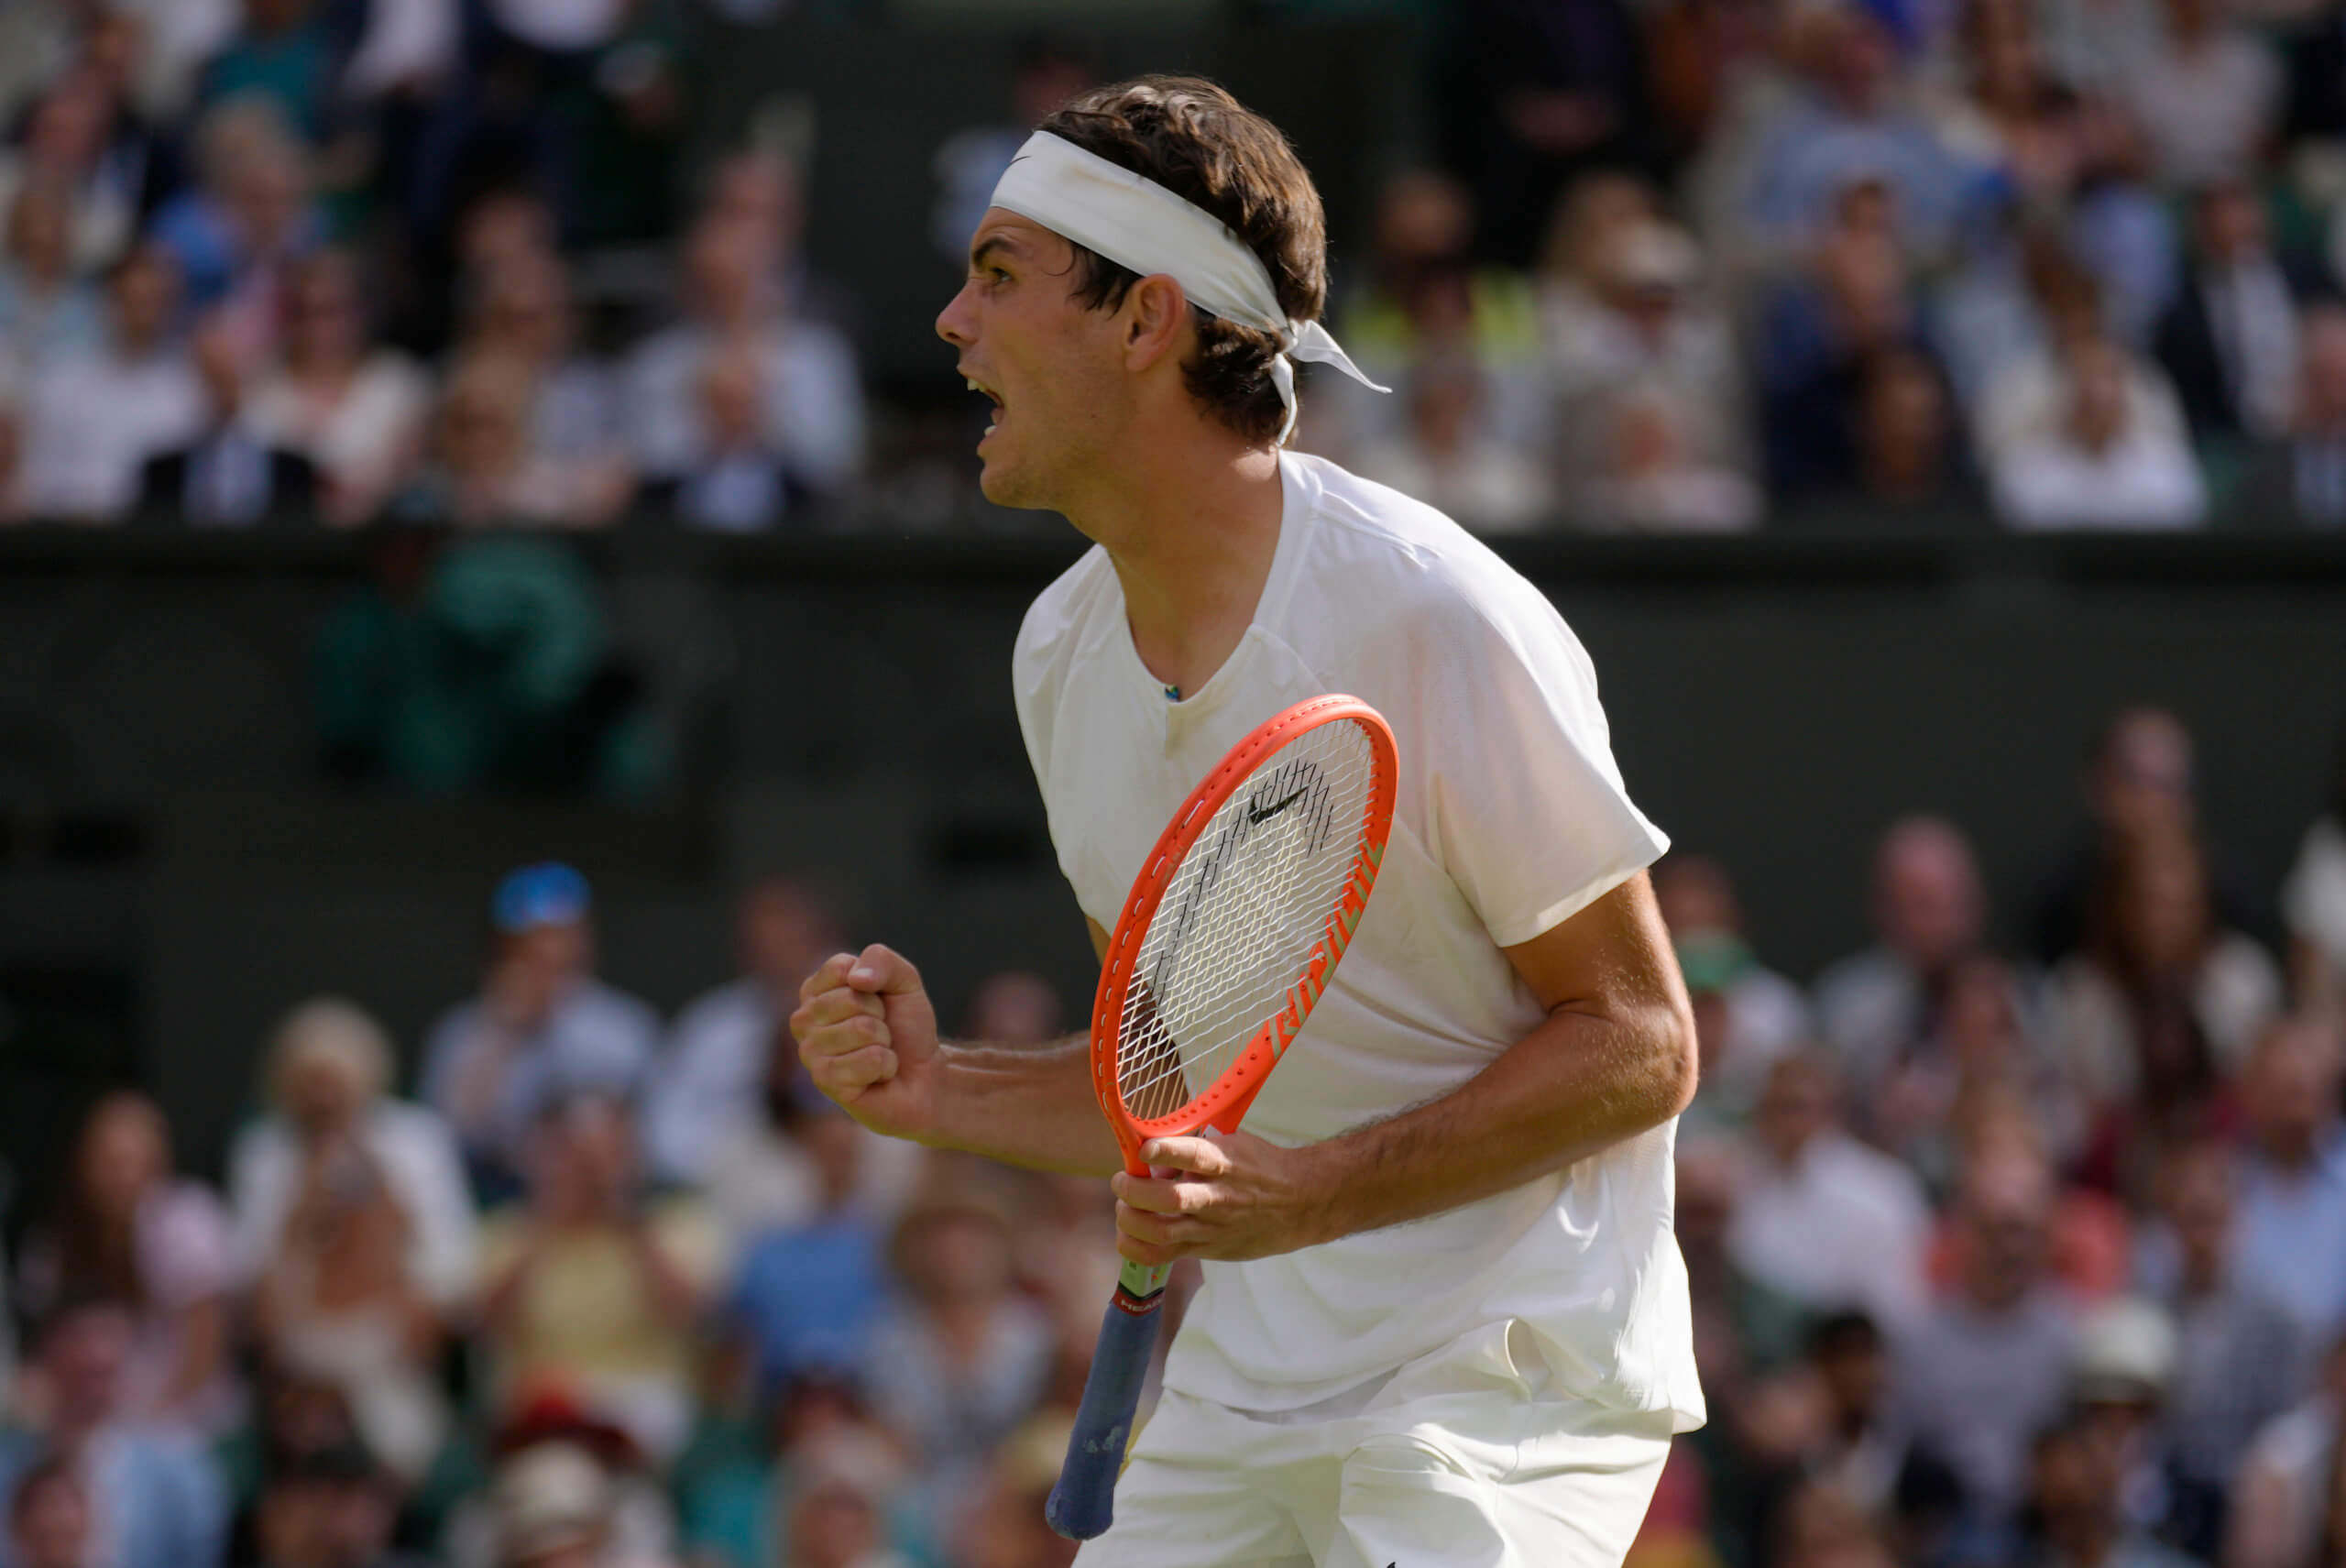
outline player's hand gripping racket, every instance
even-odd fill
[[[1107,946],[1090,1032],[1095,1089],[1133,1175],[1149,1175],[1139,1151],[1150,1138],[1233,1130],[1315,1005],[1351,938],[1375,884],[1395,805],[1395,744],[1377,712],[1354,697],[1325,695],[1271,718],[1235,747],[1180,806],[1143,867]],[[1103,1532],[1154,1340],[1168,1268],[1126,1262],[1102,1328],[1060,1477],[1046,1511],[1059,1534],[1084,1541]]]

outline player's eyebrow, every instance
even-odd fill
[[[981,240],[972,247],[970,257],[970,266],[973,270],[982,268],[990,258],[998,251],[1006,252],[1014,256],[1017,247],[1014,239],[1007,235],[996,234]]]

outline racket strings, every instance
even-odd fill
[[[1205,1091],[1232,1065],[1258,1029],[1280,1009],[1327,928],[1355,862],[1375,779],[1375,751],[1365,729],[1356,721],[1340,720],[1310,729],[1272,754],[1222,804],[1178,867],[1144,938],[1119,1024],[1118,1083],[1126,1109],[1140,1121],[1173,1115]]]

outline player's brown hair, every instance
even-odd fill
[[[1040,128],[1162,185],[1220,220],[1264,261],[1280,308],[1291,321],[1317,320],[1324,308],[1327,291],[1325,222],[1320,194],[1283,133],[1213,82],[1194,77],[1149,75],[1090,91],[1045,118]],[[1222,423],[1252,442],[1274,441],[1286,416],[1269,371],[1279,346],[1271,334],[1222,319],[1192,305],[1199,347],[1184,369],[1187,389]],[[1088,308],[1115,310],[1140,275],[1079,245],[1071,291]]]

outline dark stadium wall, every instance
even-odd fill
[[[728,973],[729,890],[760,869],[815,868],[852,894],[852,932],[893,942],[924,964],[949,1019],[983,972],[1014,964],[1048,972],[1079,1014],[1091,979],[1080,919],[1055,869],[1009,701],[1005,663],[1025,600],[1073,552],[1069,544],[780,541],[664,551],[623,539],[591,544],[620,636],[696,763],[656,807],[401,799],[331,784],[316,761],[308,716],[308,653],[318,620],[359,574],[347,540],[107,539],[45,533],[0,543],[0,1003],[43,1025],[0,1057],[0,1134],[18,1171],[38,1170],[64,1105],[98,1080],[129,1072],[168,1095],[193,1160],[210,1165],[253,1100],[257,1059],[270,1022],[306,994],[341,991],[383,1014],[411,1058],[433,1015],[474,985],[488,886],[499,871],[542,854],[572,857],[596,880],[607,975],[669,1010]],[[2332,541],[2239,542],[2217,537],[2165,541],[1963,540],[1895,544],[1553,539],[1511,551],[1562,607],[1597,663],[1617,754],[1634,795],[1681,845],[1721,855],[1737,877],[1763,956],[1798,976],[1865,939],[1866,858],[1882,824],[1910,808],[1946,811],[1974,834],[2007,917],[2077,831],[2081,749],[2103,715],[2129,701],[2171,705],[2199,736],[2205,817],[2215,846],[2268,894],[2324,795],[2346,684],[2346,554]]]

